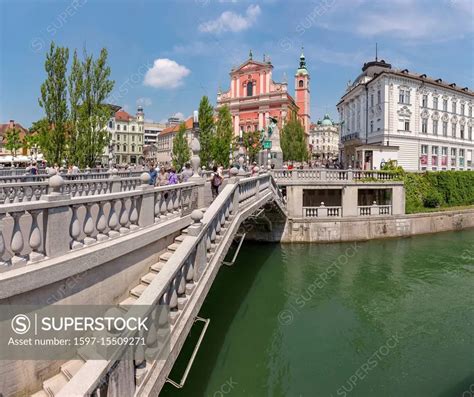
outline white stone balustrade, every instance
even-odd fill
[[[396,175],[386,171],[362,171],[349,169],[347,170],[323,169],[294,169],[290,170],[282,169],[277,170],[271,170],[270,172],[278,183],[285,183],[290,182],[294,183],[299,182],[311,182],[315,181],[319,182],[340,183],[349,183],[355,181],[363,181],[367,180],[374,181],[389,181],[396,180]]]
[[[48,193],[38,200],[0,205],[0,266],[0,272],[8,270],[12,266],[18,266],[65,254],[69,251],[92,245],[171,218],[189,214],[197,205],[197,191],[198,185],[192,182],[160,187],[148,186],[149,175],[144,173],[135,189],[114,193],[106,192],[102,189],[100,194],[92,195],[81,194],[71,197],[71,190],[64,187],[71,185],[70,181],[64,181],[58,174],[49,179]],[[86,181],[87,186],[92,182]]]
[[[203,277],[214,270],[208,268],[216,251],[216,247],[227,232],[226,222],[258,201],[257,192],[267,199],[272,199],[275,195],[280,196],[279,192],[275,191],[275,185],[270,182],[271,176],[266,174],[255,177],[242,179],[232,176],[232,182],[226,185],[204,214],[199,210],[192,210],[191,217],[194,223],[189,226],[187,235],[160,271],[130,308],[127,314],[132,316],[139,311],[140,316],[147,316],[156,310],[157,305],[165,305],[169,310],[167,318],[161,318],[147,339],[147,347],[144,352],[137,352],[135,366],[126,369],[135,373],[125,375],[134,380],[137,373],[137,362],[143,363],[144,356],[147,360],[147,369],[155,365],[164,365],[163,361],[153,362],[153,356],[146,353],[150,348],[150,344],[155,343],[161,327],[168,325],[171,330],[170,342],[174,343],[178,337],[174,334],[182,332],[189,317],[185,314],[194,292],[198,289]],[[101,387],[100,379],[105,375],[119,370],[114,360],[87,361],[60,392],[57,397],[65,397],[71,395],[91,395]],[[158,188],[154,193],[154,211],[155,219],[162,219],[174,207],[162,206],[164,202],[172,200],[171,196],[189,194],[183,189],[176,189],[175,194],[170,194],[165,198],[166,189]],[[141,374],[143,380],[135,391],[139,394],[139,388],[145,384],[150,374],[146,369]],[[118,361],[126,351],[125,346],[118,348],[116,356]],[[133,336],[128,334],[122,336]]]

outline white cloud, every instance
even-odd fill
[[[225,11],[216,19],[205,22],[199,25],[199,30],[208,33],[219,33],[227,31],[238,32],[250,28],[256,21],[261,12],[259,5],[250,5],[247,9],[245,15],[238,14],[231,11]]]
[[[175,113],[170,117],[176,117],[180,119],[180,120],[184,120],[184,114],[181,112],[177,112]]]
[[[139,105],[145,106],[145,107],[153,105],[152,104],[152,100],[150,98],[146,97],[142,97],[137,99],[136,104]]]
[[[181,86],[185,77],[190,74],[190,70],[174,61],[166,58],[159,58],[154,61],[153,67],[146,72],[143,84],[149,86],[156,88],[172,89]]]

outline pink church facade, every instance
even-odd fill
[[[277,118],[281,129],[292,113],[298,115],[307,133],[309,132],[310,121],[309,110],[310,101],[309,92],[309,75],[304,64],[304,72],[301,72],[301,62],[295,78],[295,93],[296,101],[288,92],[288,84],[284,82],[279,83],[273,81],[272,76],[273,66],[270,61],[265,60],[261,62],[253,60],[251,51],[249,59],[237,68],[230,70],[231,88],[225,92],[219,92],[217,98],[217,108],[227,105],[231,111],[235,135],[239,135],[241,131],[253,131],[265,129],[268,125],[270,117]]]

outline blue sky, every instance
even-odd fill
[[[270,57],[274,66],[273,80],[281,81],[285,73],[288,77],[290,93],[294,88],[293,78],[303,44],[311,79],[311,115],[313,122],[327,112],[337,119],[335,105],[345,90],[347,82],[358,75],[363,62],[374,58],[375,42],[379,42],[379,56],[398,68],[405,68],[474,89],[474,0],[383,0],[246,1],[234,0],[129,1],[95,0],[44,1],[0,0],[0,123],[13,118],[27,127],[44,115],[38,101],[41,84],[45,77],[43,65],[46,51],[51,41],[81,52],[84,47],[96,55],[103,46],[107,48],[115,86],[112,100],[134,114],[137,104],[144,105],[146,119],[160,121],[178,112],[188,117],[197,106],[202,95],[208,95],[214,104],[218,87],[228,90],[230,68],[246,60],[251,48],[255,59],[261,60],[264,53]]]

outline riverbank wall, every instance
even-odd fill
[[[474,208],[470,209],[390,216],[379,216],[363,218],[358,217],[331,219],[317,219],[289,218],[283,223],[273,223],[271,231],[255,230],[247,234],[248,240],[288,243],[317,243],[363,241],[375,239],[406,237],[417,235],[474,228]]]

